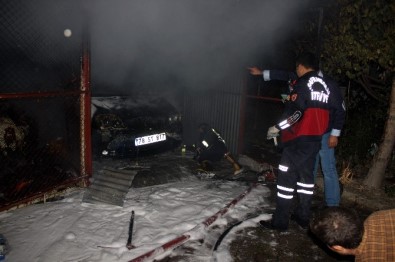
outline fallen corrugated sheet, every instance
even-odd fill
[[[85,193],[82,201],[88,203],[102,203],[114,205],[123,207],[125,197],[131,185],[134,178],[138,171],[134,170],[114,169],[110,169],[108,168],[103,170],[93,182],[90,186]]]

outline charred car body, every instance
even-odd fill
[[[97,156],[121,158],[126,157],[135,157],[172,150],[179,146],[182,140],[181,136],[182,128],[181,116],[177,109],[163,98],[154,98],[150,99],[138,97],[124,97],[115,96],[111,97],[92,97],[92,144],[93,152]]]

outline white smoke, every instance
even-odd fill
[[[284,41],[294,25],[298,12],[306,8],[305,1],[285,0],[280,1],[274,0],[147,0],[99,0],[93,2],[91,14],[92,76],[94,87],[98,90],[102,89],[122,91],[126,93],[133,89],[172,88],[176,86],[184,88],[203,88],[229,77],[236,70],[242,70],[248,62],[272,51],[280,41]]]

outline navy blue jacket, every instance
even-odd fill
[[[327,84],[329,88],[331,93],[329,102],[330,110],[330,120],[327,132],[331,132],[331,135],[336,136],[340,136],[341,131],[343,127],[345,121],[346,111],[345,103],[339,87],[336,81],[328,76],[323,74],[323,78]],[[263,70],[263,79],[266,81],[275,80],[288,81],[290,92],[292,92],[298,78],[295,72],[291,72],[282,70]],[[321,77],[322,74],[318,73]]]
[[[282,130],[281,135],[282,142],[284,146],[296,141],[321,141],[322,136],[328,129],[330,112],[329,99],[331,94],[328,86],[323,79],[316,71],[311,71],[299,78],[294,86],[292,91],[289,96],[289,101],[286,102],[285,109],[280,122],[275,126],[281,130]]]

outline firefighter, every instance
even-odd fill
[[[330,110],[330,106],[329,101],[331,94],[329,85],[319,73],[315,58],[312,53],[301,53],[296,60],[296,71],[298,78],[290,94],[288,103],[286,103],[285,109],[280,121],[275,125],[269,128],[267,135],[267,139],[271,139],[278,136],[281,130],[281,137],[283,148],[282,154],[279,166],[279,172],[277,180],[277,189],[276,208],[271,221],[259,221],[263,227],[283,231],[288,230],[290,212],[293,202],[294,192],[298,197],[298,202],[291,216],[302,228],[307,228],[309,223],[311,202],[313,194],[314,184],[314,179],[313,170],[316,158],[321,146],[321,142],[322,136],[328,128],[329,124]]]
[[[212,163],[217,162],[225,158],[232,166],[234,171],[234,179],[244,170],[241,166],[235,159],[229,151],[226,145],[225,141],[217,131],[205,123],[203,123],[198,126],[198,140],[196,148],[196,153],[195,158],[202,167],[204,169],[208,171],[213,170]]]
[[[321,148],[318,155],[317,155],[313,173],[315,178],[317,174],[319,163],[321,164],[324,180],[325,201],[324,206],[339,206],[340,202],[342,187],[341,182],[340,184],[336,167],[335,148],[337,146],[339,137],[345,121],[346,109],[344,100],[337,83],[327,75],[323,75],[321,71],[321,75],[328,84],[331,93],[330,102],[331,111],[330,112],[330,124],[321,141]],[[279,80],[284,81],[288,81],[288,85],[289,89],[287,93],[291,93],[298,77],[295,72],[291,72],[279,70],[261,70],[256,67],[249,68],[250,74],[263,77],[264,81]],[[285,98],[288,95],[284,94]]]

